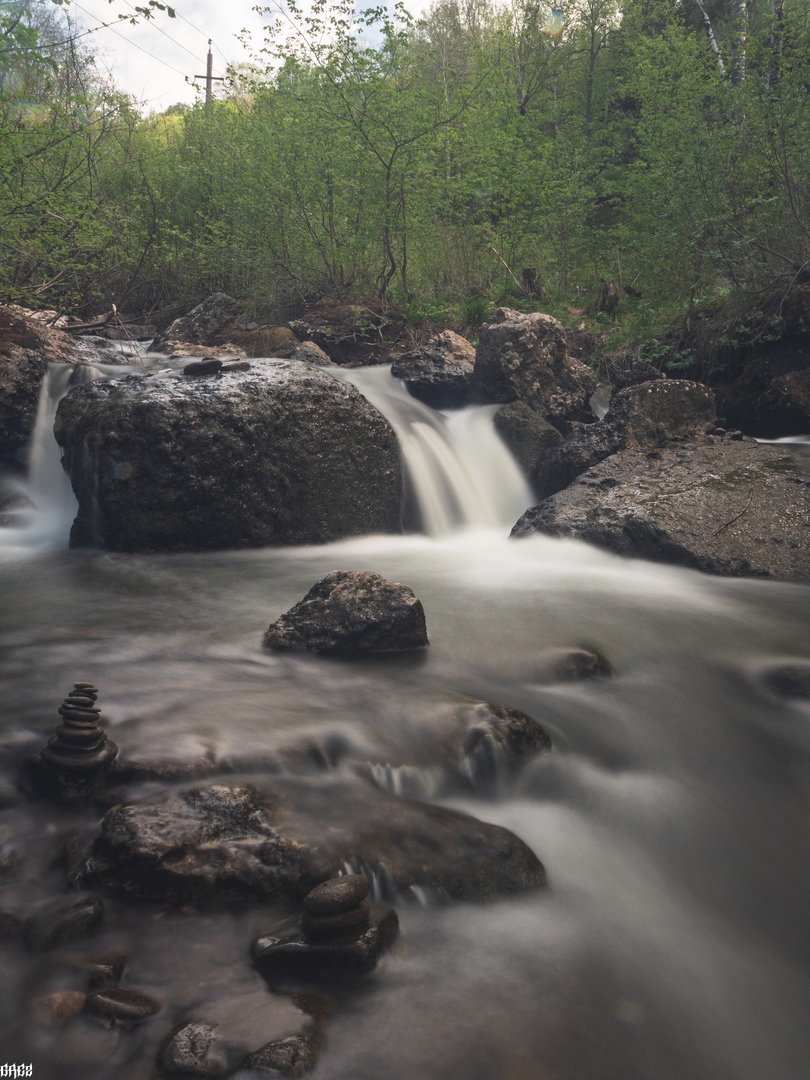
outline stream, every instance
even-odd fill
[[[509,541],[509,530],[532,496],[492,428],[491,410],[471,408],[443,417],[412,399],[384,368],[342,372],[388,417],[400,440],[421,533],[357,538],[319,547],[162,556],[67,550],[72,509],[49,428],[66,376],[62,367],[43,394],[30,496],[39,508],[0,536],[0,684],[2,691],[0,850],[15,856],[0,878],[0,907],[35,904],[67,889],[59,853],[70,834],[98,819],[99,811],[64,810],[17,796],[10,768],[23,748],[40,746],[57,721],[56,708],[75,680],[94,680],[107,730],[127,759],[186,762],[253,754],[260,758],[306,742],[330,766],[330,746],[348,748],[337,769],[365,762],[417,762],[445,702],[462,695],[519,708],[540,722],[552,737],[554,752],[533,760],[493,798],[457,796],[435,800],[512,830],[543,860],[550,886],[541,892],[482,905],[397,902],[403,938],[364,987],[347,995],[331,1023],[313,1080],[807,1080],[810,1068],[810,701],[783,701],[769,692],[762,677],[775,663],[810,658],[810,587],[730,579],[615,557],[579,542],[539,537]],[[183,1011],[235,993],[264,992],[248,956],[249,942],[276,916],[260,909],[206,914],[105,898],[105,921],[84,948],[128,954],[127,982],[169,1003],[165,1016],[139,1028],[52,1028],[36,1022],[36,1001],[65,984],[47,956],[29,953],[15,939],[0,943],[0,1062],[32,1063],[37,1080],[151,1080],[160,1041]],[[321,577],[335,569],[371,570],[410,586],[425,606],[430,647],[420,663],[389,659],[344,663],[261,651],[261,634]],[[544,649],[585,645],[608,658],[612,678],[552,685],[541,682],[537,662]]]

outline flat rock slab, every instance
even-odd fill
[[[371,911],[367,927],[322,941],[307,938],[303,933],[289,935],[283,938],[261,937],[254,942],[252,949],[254,962],[271,984],[278,980],[308,981],[349,979],[372,973],[382,955],[393,943],[399,932],[399,922],[395,910],[388,908],[374,907]]]
[[[350,656],[407,651],[428,646],[424,609],[409,586],[389,582],[372,571],[335,571],[316,583],[302,600],[270,626],[263,639],[264,648],[276,650],[307,651],[336,656]]]
[[[810,481],[795,456],[784,448],[710,437],[683,445],[670,445],[655,451],[625,450],[589,469],[570,486],[526,512],[512,531],[514,538],[537,533],[578,538],[622,555],[685,566],[713,574],[770,578],[789,581],[810,581]]]
[[[440,890],[455,899],[481,900],[538,888],[546,882],[544,868],[532,851],[510,831],[456,811],[393,797],[361,780],[320,777],[278,779],[260,792],[253,788],[212,786],[172,794],[159,803],[115,807],[106,814],[79,876],[126,894],[169,901],[219,905],[245,900],[302,899],[314,886],[340,873],[349,862],[384,874],[395,890],[406,890],[412,886]]]

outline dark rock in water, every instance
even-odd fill
[[[533,681],[542,684],[553,684],[563,682],[572,682],[609,676],[613,673],[609,662],[601,655],[593,650],[582,647],[557,647],[544,650],[537,658]]]
[[[223,363],[221,369],[223,374],[234,372],[245,372],[251,370],[251,365],[249,361],[245,359],[240,360],[235,360]]]
[[[183,374],[186,376],[208,376],[218,374],[223,367],[223,361],[217,358],[210,358],[194,361],[183,368]]]
[[[101,921],[103,914],[103,905],[100,898],[92,894],[83,894],[78,896],[61,898],[46,903],[37,909],[25,924],[25,941],[29,948],[39,951],[46,951],[81,937],[93,930]]]
[[[319,1041],[315,1035],[297,1035],[273,1042],[248,1056],[243,1063],[244,1069],[268,1073],[272,1076],[293,1077],[301,1077],[314,1070],[319,1056]]]
[[[282,938],[260,937],[253,943],[252,954],[256,965],[269,982],[334,980],[349,979],[368,974],[375,969],[381,956],[393,943],[399,932],[399,921],[394,909],[374,907],[371,911],[367,926],[323,941],[311,939],[303,934],[293,934]]]
[[[215,293],[199,304],[186,315],[174,320],[170,326],[151,343],[150,351],[159,352],[171,352],[172,343],[184,342],[206,346],[215,343],[214,338],[227,326],[232,323],[241,308],[237,301],[223,293]]]
[[[80,876],[131,896],[222,906],[240,900],[302,899],[316,884],[338,874],[346,862],[355,860],[373,870],[382,866],[396,890],[417,886],[444,890],[451,898],[479,900],[536,889],[546,882],[543,867],[528,847],[509,831],[449,809],[391,797],[362,780],[323,776],[316,778],[275,778],[265,795],[252,788],[213,786],[170,795],[161,803],[115,807],[106,814]]]
[[[522,401],[517,401],[501,406],[494,415],[494,427],[527,477],[532,479],[552,452],[564,440],[558,430]]]
[[[263,639],[265,649],[307,651],[342,657],[415,650],[428,645],[424,612],[421,603],[408,586],[389,582],[372,571],[335,571],[316,583],[302,600],[270,626]]]
[[[507,308],[501,308],[481,327],[477,349],[473,382],[476,395],[485,401],[502,403],[521,399],[549,422],[580,419],[588,422],[592,417],[588,402],[597,385],[596,376],[585,364],[567,354],[565,331],[562,325],[551,316],[539,313],[525,315]]]
[[[775,666],[766,671],[762,676],[762,682],[769,691],[779,697],[789,700],[810,700],[810,661],[796,661]]]
[[[313,915],[305,911],[302,920],[302,927],[306,935],[310,938],[340,935],[349,930],[365,925],[368,921],[370,908],[368,902],[364,901],[351,908],[334,914],[324,915]]]
[[[94,1015],[124,1023],[134,1023],[144,1021],[159,1012],[162,1007],[158,1001],[139,991],[119,986],[112,986],[95,991],[87,996],[87,1011]]]
[[[567,488],[526,512],[512,531],[514,538],[540,532],[548,535],[576,537],[622,555],[685,566],[716,574],[803,581],[810,580],[810,484],[792,455],[781,448],[707,437],[704,441],[647,452],[627,449],[592,467]]]
[[[426,344],[395,359],[391,369],[392,376],[403,381],[412,396],[436,409],[460,407],[466,400],[475,365],[475,350],[466,339],[452,331],[446,330],[432,338]]]
[[[84,976],[88,989],[95,989],[117,983],[121,979],[127,960],[126,955],[121,953],[104,953],[82,952],[59,955],[55,960],[61,965],[78,972]]]
[[[174,1032],[160,1054],[159,1064],[164,1073],[204,1077],[225,1077],[238,1066],[243,1056],[242,1047],[232,1045],[211,1025],[194,1021],[187,1021]]]
[[[182,551],[325,542],[351,535],[399,531],[402,478],[398,443],[388,423],[353,387],[308,364],[283,360],[256,360],[248,372],[220,374],[218,378],[158,380],[134,375],[120,381],[94,382],[71,392],[60,404],[54,433],[64,450],[80,508],[70,537],[73,547],[101,543],[110,549],[129,551]]]
[[[709,387],[686,380],[662,380],[633,385],[613,394],[604,420],[576,429],[567,440],[551,450],[541,463],[534,476],[534,486],[540,498],[545,498],[563,489],[592,466],[627,447],[656,448],[671,440],[691,437],[704,430],[716,414],[714,395]]]
[[[505,706],[484,702],[473,702],[457,707],[455,718],[462,732],[457,761],[461,772],[479,794],[499,795],[504,780],[518,771],[533,755],[550,752],[552,746],[551,739],[539,724],[525,713]]]
[[[330,879],[317,886],[306,895],[303,900],[304,909],[312,915],[317,916],[333,915],[350,910],[363,901],[368,895],[370,887],[368,880],[363,875],[344,875]]]

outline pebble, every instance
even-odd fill
[[[370,907],[366,900],[351,909],[331,915],[315,916],[305,910],[302,923],[305,933],[317,935],[336,934],[364,925],[368,920]]]
[[[355,907],[368,896],[370,886],[368,880],[362,875],[345,875],[333,878],[317,886],[304,897],[303,905],[306,912],[314,916],[334,915],[345,912]]]
[[[29,948],[39,951],[46,951],[83,935],[96,927],[103,917],[103,905],[101,899],[93,894],[84,894],[77,897],[60,898],[43,904],[25,923],[25,940]]]
[[[34,1002],[33,1011],[34,1019],[41,1024],[50,1025],[57,1025],[65,1023],[82,1012],[85,1006],[86,996],[83,991],[65,990],[52,993]]]
[[[139,991],[119,986],[113,986],[94,991],[87,998],[87,1011],[93,1015],[126,1023],[133,1023],[145,1020],[159,1012],[162,1007],[158,1001]]]
[[[65,954],[58,958],[59,963],[66,967],[77,970],[85,975],[89,989],[94,989],[116,983],[121,979],[128,957],[122,953],[106,953],[82,952]]]

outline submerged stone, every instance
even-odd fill
[[[114,986],[93,991],[87,998],[87,1010],[94,1015],[124,1023],[136,1023],[147,1019],[159,1012],[162,1006],[158,1001],[139,991],[124,987]]]
[[[103,905],[101,899],[93,894],[84,894],[74,897],[60,898],[43,904],[27,921],[25,927],[25,940],[28,947],[38,951],[46,951],[87,934],[99,924],[103,915]]]
[[[317,886],[304,897],[303,904],[305,911],[315,916],[335,915],[350,910],[366,899],[369,892],[369,882],[364,876],[351,874],[333,878]]]

